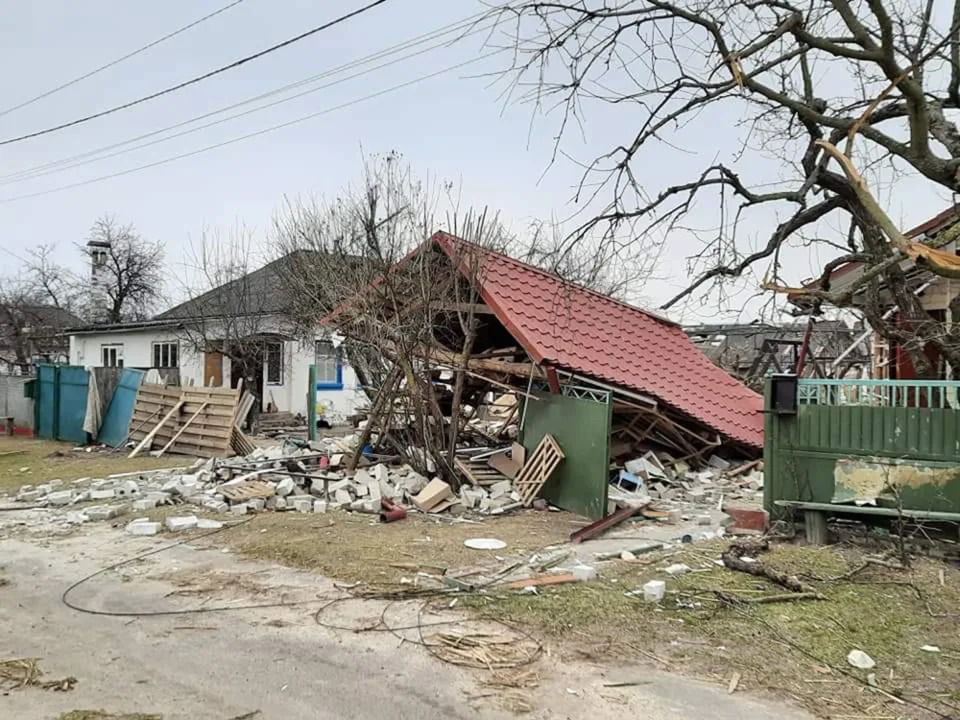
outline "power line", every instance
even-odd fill
[[[311,76],[232,104],[147,133],[83,153],[22,170],[0,177],[0,185],[7,185],[56,173],[130,152],[173,139],[278,105],[330,87],[448,45],[450,41],[446,40],[421,50],[277,101],[178,133],[132,147],[125,147],[137,142],[249,104],[323,79],[423,44],[468,29],[486,13],[479,13],[473,16],[454,22],[390,47]],[[490,29],[490,27],[477,27],[456,38],[460,40]],[[108,153],[117,148],[126,148],[116,152]]]
[[[0,146],[6,145],[47,134],[84,123],[137,105],[195,84],[281,49],[320,32],[342,23],[387,2],[389,0],[376,0],[356,10],[338,17],[319,26],[260,51],[183,82],[117,106],[80,118],[41,130],[0,141]]]
[[[399,90],[491,57],[505,51],[500,49],[433,72],[356,99],[282,123],[191,151],[121,171],[43,191],[16,196],[0,200],[0,205],[58,192],[100,182],[169,163],[263,135],[307,121],[387,94]]]
[[[245,0],[235,0],[228,4],[154,41],[99,67],[12,107],[0,112],[1,117],[34,103],[93,76],[107,69],[144,52],[228,10]]]

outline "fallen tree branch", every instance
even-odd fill
[[[754,556],[769,551],[769,544],[767,540],[740,539],[733,542],[721,555],[723,561],[726,567],[758,577],[765,578],[789,590],[793,593],[814,595],[819,599],[824,599],[815,589],[801,582],[798,578],[765,566],[758,561],[746,561],[743,556]]]

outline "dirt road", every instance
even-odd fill
[[[22,720],[54,720],[63,712],[79,708],[162,714],[165,720],[228,720],[259,709],[262,720],[309,720],[343,718],[507,718],[520,706],[533,710],[524,717],[545,719],[589,716],[598,720],[633,717],[661,720],[770,718],[809,720],[779,703],[766,703],[632,664],[614,669],[557,662],[548,655],[536,664],[540,686],[526,691],[509,691],[480,684],[487,674],[437,661],[423,648],[385,632],[354,633],[322,628],[313,618],[323,599],[339,594],[331,581],[316,575],[238,559],[212,537],[176,547],[101,575],[78,589],[71,599],[87,609],[134,612],[287,602],[297,606],[145,617],[115,617],[75,611],[61,603],[61,594],[71,583],[115,561],[169,544],[170,538],[132,538],[113,528],[91,525],[67,537],[21,536],[0,540],[0,574],[10,582],[0,589],[0,659],[36,656],[49,677],[75,676],[78,681],[73,692],[54,692],[31,688],[0,694],[0,717]],[[334,607],[323,617],[338,625],[366,625],[378,619],[384,604],[353,601]],[[394,625],[415,621],[416,608],[396,604],[388,609]],[[642,683],[614,689],[608,683],[626,680]]]

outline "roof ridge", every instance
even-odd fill
[[[505,253],[487,248],[477,243],[463,239],[445,231],[437,231],[431,239],[436,240],[439,236],[443,236],[457,243],[466,245],[475,248],[488,255],[497,257],[516,265],[532,271],[555,282],[586,292],[606,302],[613,303],[635,312],[640,312],[659,322],[682,329],[681,324],[654,311],[628,303],[590,288],[583,284],[570,280],[532,264],[510,256]]]

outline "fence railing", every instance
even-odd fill
[[[960,409],[960,381],[944,380],[868,380],[803,378],[798,380],[798,404],[805,405],[942,408]]]

